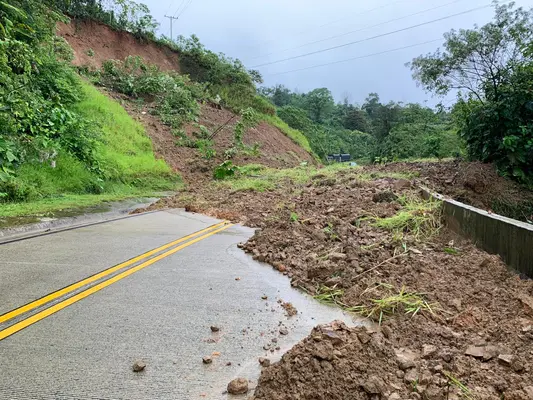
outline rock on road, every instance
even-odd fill
[[[0,378],[0,399],[224,399],[228,382],[237,377],[249,378],[252,391],[259,374],[259,356],[274,360],[309,333],[313,326],[336,319],[352,320],[338,310],[322,305],[291,288],[288,279],[266,265],[257,263],[236,247],[253,235],[253,230],[234,225],[186,247],[66,306],[70,298],[89,292],[92,287],[117,275],[112,275],[72,291],[0,324],[0,335],[15,324],[24,323],[33,315],[41,315],[56,305],[63,308],[0,341],[0,359],[2,363]],[[4,314],[146,252],[221,222],[207,217],[178,210],[157,212],[0,245],[0,315]],[[289,319],[278,301],[291,301],[300,313]],[[150,259],[153,255],[126,268],[133,268]],[[146,364],[145,369],[135,368],[134,363]],[[207,364],[202,361],[205,356],[213,360]],[[213,333],[212,325],[220,329]]]

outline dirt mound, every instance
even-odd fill
[[[450,161],[442,162],[392,163],[387,165],[367,167],[370,172],[395,172],[417,176],[416,181],[426,185],[440,193],[451,197],[458,201],[512,218],[524,221],[533,221],[533,192],[529,189],[499,175],[494,165],[477,162]]]
[[[99,69],[104,61],[111,59],[123,60],[128,56],[140,56],[166,71],[172,70],[180,72],[180,68],[177,53],[167,47],[151,42],[142,42],[129,33],[121,31],[116,31],[104,24],[94,21],[88,21],[72,20],[70,24],[58,23],[57,28],[58,34],[66,40],[74,50],[74,59],[73,64],[77,66],[87,66]]]
[[[508,270],[498,257],[491,256],[443,230],[437,237],[416,239],[413,232],[393,232],[377,227],[373,221],[407,211],[407,207],[389,196],[374,196],[380,193],[392,191],[398,196],[416,194],[402,181],[381,178],[371,182],[361,182],[355,175],[345,174],[334,179],[317,180],[300,194],[283,200],[288,207],[266,217],[261,231],[243,247],[257,259],[269,263],[292,278],[292,283],[323,300],[369,315],[375,320],[382,319],[382,328],[370,335],[358,330],[320,328],[277,363],[263,371],[256,394],[256,399],[420,399],[478,398],[483,399],[531,399],[533,376],[533,280],[524,280]],[[392,201],[379,202],[382,197]]]
[[[286,354],[281,361],[263,370],[256,393],[256,399],[459,399],[532,399],[533,359],[533,282],[510,271],[498,257],[489,255],[442,228],[438,232],[434,211],[416,205],[418,190],[407,180],[388,177],[382,170],[369,180],[369,170],[347,169],[333,175],[327,173],[311,176],[307,182],[281,181],[276,189],[265,193],[220,190],[196,189],[188,200],[178,197],[167,200],[166,204],[180,206],[260,227],[260,231],[242,247],[256,259],[268,263],[291,278],[292,284],[322,300],[370,317],[376,324],[368,331],[335,326],[317,328],[309,337]],[[399,231],[386,228],[390,222],[406,215],[414,219],[422,218],[416,224],[404,223]],[[379,227],[377,221],[387,221]]]

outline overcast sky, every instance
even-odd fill
[[[294,90],[307,91],[320,87],[328,87],[339,101],[346,95],[354,103],[362,103],[369,92],[377,92],[383,101],[426,102],[431,106],[442,100],[445,104],[454,98],[437,99],[418,88],[405,64],[418,55],[432,52],[441,46],[443,34],[451,29],[468,28],[491,21],[494,13],[493,8],[486,8],[370,40],[365,39],[446,17],[490,4],[492,0],[375,0],[369,1],[345,0],[142,0],[152,9],[152,14],[161,24],[160,33],[170,36],[169,20],[165,15],[180,15],[180,19],[174,22],[174,36],[196,34],[208,49],[242,60],[248,68],[256,67],[263,75],[266,85],[283,84]],[[260,65],[361,40],[362,42],[325,52],[264,66]],[[295,72],[291,71],[368,55],[372,56],[351,61]],[[517,5],[529,8],[533,6],[533,0],[516,0]],[[387,51],[413,45],[418,46],[392,52]],[[433,40],[437,42],[421,44]]]

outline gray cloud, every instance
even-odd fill
[[[382,0],[375,1],[319,0],[232,0],[223,2],[219,0],[194,0],[174,25],[174,34],[196,34],[209,49],[240,59],[249,67],[352,42],[404,28],[489,4],[489,0]],[[362,103],[369,92],[378,92],[384,101],[425,102],[434,104],[440,101],[418,88],[405,64],[418,55],[434,51],[441,45],[440,41],[394,52],[328,66],[298,72],[284,73],[289,71],[351,58],[360,57],[441,38],[450,29],[470,28],[475,24],[481,25],[491,20],[494,9],[488,8],[410,30],[326,52],[258,68],[264,76],[266,85],[283,84],[292,89],[306,91],[319,87],[328,87],[339,101],[344,95],[349,95],[352,101]],[[154,17],[161,23],[160,32],[169,36],[169,21],[163,15],[168,14],[173,15],[183,0],[143,0],[151,9]],[[360,31],[348,35],[288,51],[284,50],[356,30]],[[518,0],[516,5],[528,8],[533,5],[533,0]],[[441,5],[438,9],[410,17],[409,15]],[[397,18],[403,18],[394,22],[384,23]],[[383,24],[377,27],[367,28],[379,24]]]

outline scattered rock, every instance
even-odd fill
[[[298,312],[296,308],[290,303],[286,302],[282,302],[281,305],[285,310],[288,317],[297,315]]]
[[[510,366],[514,359],[514,356],[512,355],[504,354],[500,354],[498,357],[498,361],[505,365],[506,365]]]
[[[226,365],[226,366],[230,366],[233,364],[231,362],[227,362]]]
[[[346,260],[347,256],[346,254],[337,252],[329,255],[329,259],[334,262],[336,262]]]
[[[485,347],[479,346],[470,346],[466,349],[465,354],[466,355],[471,356],[477,358],[483,358],[483,357],[485,353]]]
[[[393,188],[396,190],[406,189],[411,187],[412,185],[410,181],[406,179],[399,179],[394,182]]]
[[[260,359],[259,357],[259,362],[262,367],[266,367],[270,366],[271,363],[269,359],[267,358],[265,358],[261,357]]]
[[[210,328],[212,332],[219,332],[220,330],[220,328],[216,326],[211,326]]]
[[[268,296],[265,295],[260,298],[263,300],[268,300]]]
[[[410,369],[405,373],[404,377],[404,381],[409,384],[413,384],[412,383],[417,381],[418,379],[418,374],[417,370],[413,368],[414,369]]]
[[[376,376],[372,376],[360,386],[369,394],[374,395],[374,394],[378,394],[378,395],[383,393],[385,385],[382,379]]]
[[[206,364],[211,364],[213,360],[212,359],[210,356],[204,356],[202,359],[203,363]]]
[[[381,331],[383,334],[387,339],[391,339],[392,337],[392,330],[391,328],[387,326],[383,326],[381,329]]]
[[[484,361],[488,361],[498,356],[500,350],[497,346],[491,345],[487,346],[486,346],[484,350],[483,359]]]
[[[407,349],[401,349],[403,350],[396,351],[396,356],[399,368],[404,371],[405,371],[416,366],[415,361],[417,360],[418,356],[417,354]]]
[[[140,360],[134,363],[132,367],[133,372],[140,372],[144,370],[145,370],[146,366],[145,362],[144,362]]]
[[[280,327],[279,333],[282,335],[288,335],[289,333],[288,329],[284,327],[282,327],[281,329]]]
[[[245,394],[248,392],[249,388],[249,384],[247,379],[243,378],[238,378],[233,380],[229,383],[227,387],[227,391],[229,394],[236,395]]]
[[[422,358],[426,358],[425,359],[431,358],[436,355],[436,354],[438,350],[436,346],[426,344],[422,346]]]

